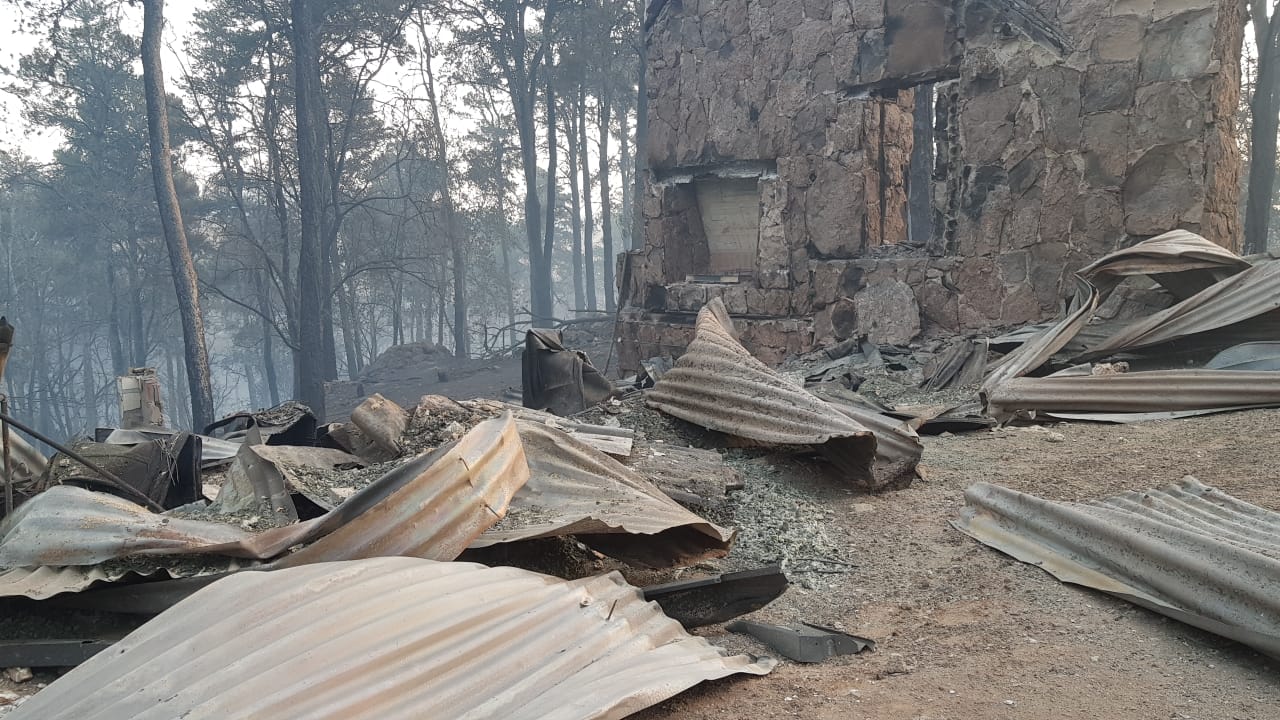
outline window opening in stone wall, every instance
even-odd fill
[[[907,176],[908,186],[908,241],[911,246],[927,247],[933,238],[934,204],[933,200],[934,150],[934,88],[932,84],[915,87],[913,118],[913,141]]]
[[[694,183],[697,201],[708,248],[708,272],[715,274],[751,274],[755,268],[761,216],[759,184],[757,178],[728,178],[711,177],[695,179]]]

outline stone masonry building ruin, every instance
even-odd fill
[[[1073,271],[1110,250],[1179,227],[1236,250],[1240,163],[1233,122],[1239,95],[1239,57],[1247,13],[1240,0],[655,0],[647,18],[648,124],[644,247],[623,257],[620,362],[633,370],[645,357],[678,354],[692,337],[692,315],[710,298],[720,296],[739,322],[744,344],[767,362],[863,333],[880,343],[905,343],[923,332],[967,333],[1015,325],[1053,315],[1073,290]]]

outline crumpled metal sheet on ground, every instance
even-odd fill
[[[1195,335],[1229,327],[1256,319],[1266,322],[1264,316],[1280,309],[1280,261],[1266,261],[1234,275],[1167,309],[1130,324],[1101,343],[1091,347],[1078,358],[1084,360],[1165,344]],[[1254,339],[1245,335],[1241,340]]]
[[[874,433],[774,371],[753,356],[736,340],[732,322],[722,301],[716,297],[699,312],[694,339],[675,365],[645,396],[646,404],[670,415],[713,430],[768,444],[817,446],[851,481],[876,490],[881,485],[872,468],[877,450]]]
[[[440,560],[455,559],[478,535],[501,519],[514,493],[528,480],[528,468],[514,420],[509,415],[480,423],[456,442],[410,460],[357,493],[338,508],[315,519],[257,533],[218,522],[157,515],[113,496],[72,488],[54,488],[28,503],[4,525],[0,538],[0,569],[79,565],[79,577],[66,583],[83,588],[98,578],[94,566],[105,561],[148,554],[182,555],[205,554],[260,559],[276,558],[296,544],[306,547],[276,561],[272,567],[390,555],[408,555]],[[30,571],[16,576],[0,575],[0,596],[27,593]]]
[[[1023,378],[1047,363],[1054,354],[1070,345],[1069,363],[1133,354],[1148,366],[1176,366],[1210,351],[1219,351],[1249,340],[1274,338],[1280,331],[1280,261],[1265,259],[1253,265],[1233,253],[1192,234],[1177,231],[1106,256],[1081,271],[1073,313],[1015,349],[991,369],[981,391],[988,415],[1006,421],[1017,411],[1032,410],[1062,418],[1122,422],[1153,420],[1279,404],[1274,381],[1262,376],[1248,377],[1215,370],[1146,370],[1118,376]],[[1125,324],[1086,325],[1100,299],[1113,289],[1121,276],[1146,273],[1158,281],[1187,290],[1214,278],[1222,278],[1170,307]],[[1249,393],[1248,382],[1259,381],[1258,393]],[[1109,328],[1100,338],[1086,331]]]
[[[937,356],[924,367],[925,380],[921,387],[929,392],[955,387],[963,387],[977,384],[983,377],[987,364],[988,345],[986,340],[963,339],[955,343],[942,354]]]
[[[157,556],[144,562],[108,563],[90,566],[73,566],[59,567],[47,566],[0,569],[0,597],[25,597],[41,601],[64,593],[79,593],[98,585],[109,585],[127,580],[144,578],[158,581],[223,574],[259,565],[253,561],[210,556],[206,562],[193,564],[186,558],[173,558],[165,556]]]
[[[397,555],[452,561],[485,530],[503,518],[514,495],[529,479],[529,468],[514,418],[508,415],[479,423],[456,442],[410,460],[352,496],[339,507],[315,520],[318,540],[276,562],[279,568],[308,563]]]
[[[548,411],[561,416],[570,415],[597,404],[614,393],[614,385],[596,369],[583,352],[565,348],[560,331],[534,328],[527,331],[524,353],[522,357],[522,398],[524,407]]]
[[[1009,380],[1020,377],[1041,366],[1066,345],[1083,328],[1097,308],[1100,301],[1100,295],[1096,287],[1077,275],[1076,280],[1077,288],[1072,310],[1063,319],[1029,339],[992,366],[981,387],[984,393]]]
[[[1058,503],[983,482],[966,490],[966,506],[955,525],[962,532],[1021,561],[1037,565],[1060,580],[1101,590],[1187,623],[1246,644],[1280,658],[1280,513],[1255,506],[1187,477],[1179,483],[1158,489],[1129,493],[1090,503]]]
[[[988,412],[996,417],[1009,417],[1020,411],[1033,411],[1058,417],[1123,422],[1163,418],[1159,415],[1141,416],[1147,414],[1190,413],[1201,414],[1236,409],[1280,406],[1280,374],[1262,371],[1203,370],[1168,370],[1122,373],[1107,375],[1066,375],[1037,378],[1014,378],[987,391]],[[1112,413],[1129,417],[1123,420],[1104,417]]]
[[[131,445],[157,439],[163,439],[175,435],[178,431],[166,429],[142,428],[125,429],[119,428],[96,428],[95,433],[95,441],[108,444]],[[201,442],[201,467],[206,469],[230,463],[240,449],[241,443],[203,435],[199,435]]]
[[[353,468],[364,466],[364,460],[335,448],[252,445],[242,446],[227,472],[223,484],[211,506],[215,512],[230,514],[257,512],[291,522],[299,519],[297,505],[290,495],[297,493],[324,509],[333,509],[332,490],[313,486],[304,479],[311,471],[330,472],[343,467]]]
[[[253,538],[253,533],[231,525],[155,514],[140,506],[112,495],[70,486],[54,486],[25,503],[0,525],[0,568],[41,566],[92,565],[116,558],[134,556],[209,553],[246,557],[256,556],[246,544]]]
[[[702,682],[738,673],[763,675],[774,666],[771,660],[732,655],[688,633],[615,573],[571,582],[522,570],[404,558],[381,558],[354,562],[316,564],[277,572],[245,572],[217,581],[141,627],[112,648],[65,675],[8,716],[13,720],[116,720],[294,718],[333,720],[420,718],[565,720],[622,718]]]
[[[1185,299],[1226,278],[1249,268],[1250,263],[1233,252],[1186,230],[1174,230],[1109,254],[1081,269],[1077,274],[1093,283],[1105,297],[1127,276],[1140,275],[1150,276],[1178,299]]]
[[[651,567],[686,565],[705,559],[726,556],[735,532],[708,522],[672,500],[657,487],[612,458],[562,432],[533,421],[519,421],[518,426],[530,472],[529,481],[515,493],[505,518],[474,541],[470,547],[479,548],[532,539],[572,535],[588,546],[612,557]]]
[[[909,484],[923,453],[923,445],[917,432],[904,421],[869,407],[862,396],[834,383],[822,383],[809,388],[810,392],[827,402],[840,412],[873,432],[876,438],[876,471],[884,484]]]

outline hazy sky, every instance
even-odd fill
[[[60,140],[59,134],[30,127],[21,116],[21,102],[2,87],[12,81],[11,73],[16,71],[19,58],[42,41],[42,36],[20,30],[22,11],[7,2],[0,5],[0,149],[18,149],[37,160],[50,160]],[[179,38],[187,35],[195,12],[206,4],[203,0],[180,0],[166,3],[166,19],[165,42],[172,48],[181,49]],[[180,74],[177,64],[179,58],[170,52],[165,59],[166,83],[171,86]],[[127,5],[125,11],[135,22],[136,27],[126,28],[130,32],[141,35],[141,8]]]

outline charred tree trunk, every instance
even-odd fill
[[[106,269],[108,292],[110,296],[110,303],[108,329],[113,372],[115,376],[121,376],[127,373],[128,368],[125,355],[121,329],[119,301],[115,281],[115,269],[112,260],[113,253],[108,249]]]
[[[609,150],[610,110],[609,88],[604,85],[599,100],[599,170],[601,201],[602,252],[605,307],[606,311],[611,312],[615,310],[614,252],[613,248]]]
[[[358,374],[360,367],[360,332],[353,294],[347,287],[337,290],[339,315],[346,363],[347,376],[348,380],[354,380]]]
[[[470,343],[468,331],[468,309],[466,271],[466,256],[463,239],[458,229],[451,184],[452,176],[447,149],[447,143],[441,122],[433,72],[431,67],[432,49],[423,31],[425,57],[422,65],[432,122],[438,164],[442,172],[443,204],[446,238],[450,248],[453,286],[453,333],[455,357],[463,359],[470,357]]]
[[[163,0],[144,0],[144,20],[141,50],[145,91],[152,174],[175,287],[184,340],[184,359],[190,394],[192,421],[197,430],[212,422],[214,413],[208,353],[205,346],[203,318],[199,303],[197,275],[187,240],[172,174],[172,164],[161,54],[161,35],[163,24]]]
[[[261,270],[254,275],[255,287],[258,298],[259,319],[262,336],[262,358],[264,373],[269,398],[272,408],[280,403],[279,383],[274,354],[274,328],[270,319],[272,312],[269,289]]]
[[[1277,132],[1280,128],[1280,103],[1276,103],[1280,87],[1280,22],[1276,22],[1274,7],[1269,19],[1265,2],[1254,0],[1250,4],[1258,58],[1258,73],[1250,108],[1252,124],[1250,138],[1250,163],[1246,204],[1244,253],[1249,254],[1265,252],[1268,247],[1269,228],[1274,202],[1276,171]]]
[[[619,135],[622,206],[619,228],[623,237],[619,238],[622,251],[631,248],[631,223],[627,221],[632,217],[632,161],[630,153],[630,139],[629,110],[624,106],[620,106],[618,115],[620,135]]]
[[[497,163],[498,184],[497,189],[497,216],[502,225],[500,229],[500,248],[503,271],[502,279],[506,306],[508,333],[508,347],[515,344],[517,334],[515,328],[514,278],[510,255],[510,227],[507,222],[506,205],[507,192],[506,175],[506,166],[503,153],[499,152]]]
[[[584,218],[583,243],[583,257],[584,279],[587,301],[587,310],[592,311],[598,310],[596,278],[594,259],[594,227],[591,174],[588,150],[585,77],[581,79],[578,97],[578,132],[579,154],[582,159],[582,183]]]
[[[556,119],[556,102],[553,77],[554,63],[554,50],[548,46],[546,60],[545,91],[547,140],[548,160],[546,174],[546,201],[544,206],[545,216],[544,220],[543,245],[540,255],[544,274],[550,287],[553,264],[553,244],[557,190],[557,175],[558,149]]]
[[[343,289],[335,286],[334,279],[335,274],[334,270],[337,256],[337,238],[338,228],[334,225],[331,211],[333,196],[326,193],[325,200],[321,204],[324,227],[321,262],[321,295],[323,302],[321,313],[323,327],[324,353],[324,380],[336,380],[338,376],[336,327],[334,321],[335,314],[333,307],[334,294]],[[327,182],[325,192],[331,192],[332,182]],[[327,113],[323,117],[327,118]]]
[[[92,435],[92,430],[99,425],[97,387],[94,376],[93,353],[93,342],[86,342],[83,348],[82,365],[84,424],[86,433]]]
[[[296,355],[295,395],[322,420],[326,417],[324,391],[325,359],[326,346],[322,313],[326,306],[323,279],[324,205],[330,195],[326,192],[325,149],[327,144],[322,133],[328,125],[322,95],[319,54],[319,27],[322,16],[321,3],[316,0],[291,0],[291,39],[294,51],[295,111],[296,118],[301,232],[298,268],[298,349]]]
[[[585,299],[582,262],[582,240],[581,195],[579,178],[579,164],[577,116],[572,104],[569,107],[567,139],[568,167],[567,171],[570,182],[572,216],[571,221],[573,239],[572,252],[572,271],[574,294],[574,310],[579,311],[585,308]]]

